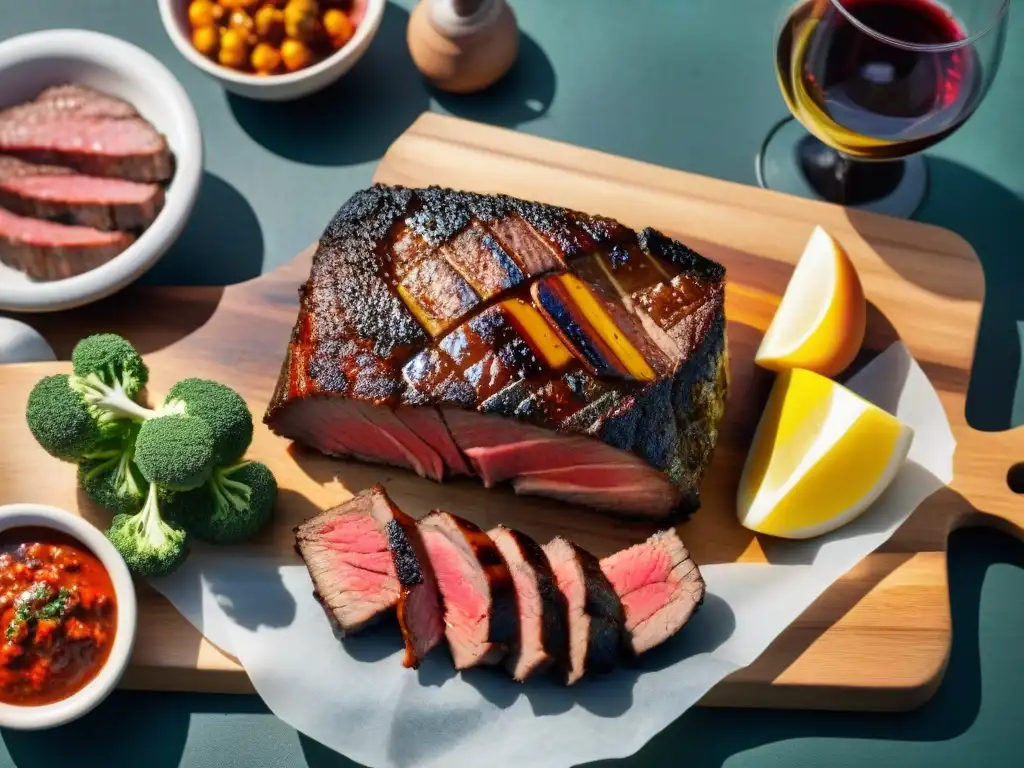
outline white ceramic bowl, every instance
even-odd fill
[[[182,231],[195,203],[202,182],[203,150],[198,119],[187,94],[169,70],[147,52],[120,39],[91,31],[63,29],[25,34],[0,42],[0,108],[32,100],[48,86],[71,82],[96,89],[128,101],[165,136],[175,157],[175,174],[167,188],[165,205],[155,220],[130,247],[103,265],[84,274],[49,282],[32,282],[21,272],[0,264],[0,310],[31,312],[56,311],[85,304],[110,295],[137,279],[160,259]]]
[[[115,689],[122,677],[133,650],[137,627],[137,599],[131,575],[123,560],[101,531],[81,517],[59,508],[34,504],[15,504],[0,507],[0,531],[27,526],[50,528],[73,537],[96,555],[110,576],[114,588],[117,605],[117,626],[111,650],[106,662],[93,679],[70,697],[55,703],[36,706],[20,706],[0,703],[0,727],[27,730],[33,730],[54,727],[81,717],[99,704]]]
[[[351,40],[334,53],[311,66],[294,72],[265,76],[259,76],[237,71],[223,66],[199,53],[192,44],[187,12],[189,0],[158,0],[161,19],[170,38],[181,54],[194,65],[222,84],[225,89],[239,95],[257,100],[280,101],[295,99],[323,89],[336,81],[350,70],[366,51],[380,27],[387,0],[365,0],[366,11]]]

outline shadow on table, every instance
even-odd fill
[[[507,74],[490,88],[475,94],[453,94],[428,86],[431,96],[447,112],[466,119],[512,127],[534,120],[546,114],[555,97],[557,78],[549,58],[535,40],[524,31],[520,31],[519,52],[517,60]]]
[[[966,414],[968,422],[977,429],[995,431],[1007,429],[1013,424],[1013,406],[1021,364],[1021,344],[1019,328],[1024,319],[1024,282],[1018,243],[1024,242],[1024,203],[1017,194],[991,179],[958,163],[942,158],[928,157],[929,194],[916,219],[952,230],[967,240],[977,253],[985,273],[984,303],[975,355],[974,370],[985,374],[972,377],[967,397]],[[888,258],[890,265],[905,278],[930,291],[956,299],[980,300],[970,287],[944,281],[939,270],[924,269],[919,261],[900,261]],[[851,222],[857,226],[857,214],[850,213]]]
[[[204,701],[200,696],[151,692],[141,693],[116,693],[81,719],[55,729],[37,732],[2,729],[0,734],[14,766],[21,768],[58,764],[73,754],[82,766],[134,766],[142,764],[149,768],[179,768],[187,739],[192,708]],[[257,697],[225,696],[241,712],[266,711]],[[207,706],[222,707],[217,697],[203,697],[211,701]]]
[[[160,350],[180,340],[206,324],[219,305],[224,289],[218,286],[160,287],[133,285],[103,300],[81,307],[60,312],[32,314],[12,314],[41,333],[61,360],[70,359],[72,349],[83,337],[94,333],[113,332],[126,337],[144,355]]]
[[[1005,563],[1024,567],[1024,543],[992,531],[972,530],[954,532],[951,542],[950,587],[954,631],[950,662],[943,683],[934,698],[920,709],[904,713],[839,713],[736,709],[694,708],[656,737],[629,761],[600,761],[587,765],[597,768],[620,768],[627,763],[638,766],[670,766],[680,764],[680,745],[685,745],[685,764],[690,768],[718,768],[730,762],[731,757],[777,742],[798,739],[885,740],[891,742],[945,743],[965,733],[978,720],[982,698],[981,664],[979,657],[979,599],[989,566]],[[942,764],[941,753],[933,752],[934,764]],[[891,745],[881,754],[896,755]]]
[[[259,276],[262,270],[264,254],[264,240],[261,226],[253,209],[241,192],[225,180],[209,171],[204,171],[201,192],[184,231],[167,255],[145,276],[144,282],[161,285],[231,285]]]
[[[61,360],[69,358],[74,345],[83,337],[92,333],[115,332],[125,336],[144,354],[159,350],[189,335],[207,322],[218,308],[223,292],[223,286],[241,282],[260,275],[264,256],[264,241],[261,227],[253,209],[237,189],[216,175],[204,171],[201,193],[187,225],[175,245],[139,282],[97,302],[62,312],[11,314],[41,332]]]
[[[422,79],[411,60],[406,43],[408,11],[389,1],[374,42],[352,70],[333,85],[319,92],[284,104],[258,101],[232,94],[227,95],[229,106],[240,126],[256,141],[273,153],[297,162],[313,165],[351,165],[378,159],[396,137],[410,125],[417,116],[429,107],[429,98]]]
[[[443,109],[460,117],[507,126],[518,125],[546,114],[554,98],[556,78],[550,60],[533,38],[521,32],[519,57],[511,70],[501,81],[482,93],[467,95],[446,94],[431,87],[414,66],[405,41],[409,15],[406,10],[389,1],[374,42],[352,71],[324,90],[285,104],[257,101],[228,93],[228,104],[240,126],[257,142],[273,153],[299,163],[324,166],[350,165],[378,160],[397,137],[422,113],[429,109],[432,96]]]

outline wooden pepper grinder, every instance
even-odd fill
[[[487,88],[498,80],[510,69],[518,53],[518,30],[514,15],[505,0],[421,0],[411,14],[407,30],[407,41],[414,63],[424,76],[439,89],[456,93],[469,93]]]

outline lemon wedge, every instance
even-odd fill
[[[803,368],[828,376],[838,375],[854,360],[863,342],[866,322],[866,301],[862,285],[853,263],[838,242],[819,226],[812,233],[798,262],[778,307],[755,356],[755,363],[769,370],[778,371],[794,368]]]
[[[737,499],[738,518],[743,526],[756,532],[783,538],[804,539],[827,533],[855,519],[879,497],[904,464],[914,431],[898,419],[834,381],[810,371],[797,369],[779,373],[757,428],[740,480]]]

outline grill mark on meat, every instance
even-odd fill
[[[699,504],[697,489],[715,443],[727,382],[722,267],[649,228],[636,233],[612,220],[499,195],[485,196],[437,188],[410,189],[377,185],[351,197],[325,230],[313,263],[283,374],[294,381],[279,385],[263,419],[275,432],[324,450],[324,431],[293,423],[292,404],[319,392],[381,406],[441,407],[497,416],[559,434],[600,440],[647,463],[676,487],[666,497],[687,507],[650,506],[599,490],[579,494],[563,481],[522,478],[522,491],[556,495],[628,514],[663,517]],[[428,476],[457,474],[459,469],[445,441],[423,434],[413,453],[421,467],[444,467]],[[533,296],[553,285],[580,286],[573,274],[537,279],[546,273],[567,271],[585,277],[583,291],[559,296],[561,324],[549,296]],[[376,459],[416,467],[414,459],[390,448]],[[539,333],[530,319],[539,308],[549,313]],[[442,417],[459,451],[466,454],[446,416]],[[368,444],[349,453],[371,457],[376,453]],[[521,302],[523,318],[510,312]]]

